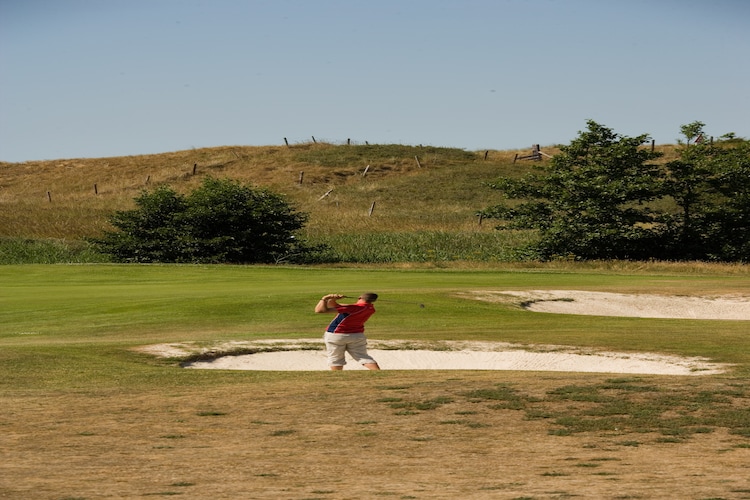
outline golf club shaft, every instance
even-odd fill
[[[408,302],[397,300],[382,299],[378,298],[376,302],[397,303],[416,305],[420,307],[420,308],[424,308],[425,307],[423,303],[409,302]],[[354,296],[344,295],[343,298],[354,298]]]

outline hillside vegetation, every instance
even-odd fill
[[[311,215],[302,235],[313,242],[330,244],[344,261],[372,262],[470,260],[509,260],[509,248],[530,237],[526,232],[496,232],[490,220],[482,224],[476,213],[500,201],[501,194],[485,185],[501,176],[517,176],[530,171],[533,161],[513,161],[516,154],[529,154],[529,150],[468,152],[463,149],[398,145],[330,145],[322,142],[283,146],[250,147],[246,146],[206,148],[152,155],[89,159],[72,159],[0,164],[0,234],[7,252],[9,243],[23,241],[27,252],[31,241],[72,247],[111,228],[106,220],[114,211],[134,208],[134,197],[159,185],[168,185],[182,193],[198,187],[205,176],[226,177],[283,194],[299,210]],[[662,146],[663,162],[674,158],[674,146]],[[556,154],[556,148],[541,148],[548,154]]]

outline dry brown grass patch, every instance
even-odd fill
[[[507,385],[531,400],[548,399],[542,409],[548,413],[577,412],[585,403],[549,400],[548,394],[561,387],[606,384],[606,376],[563,374],[464,372],[458,373],[342,372],[287,376],[258,383],[250,376],[217,377],[210,387],[178,387],[136,393],[94,390],[59,393],[21,392],[9,395],[2,425],[3,473],[0,477],[0,494],[10,498],[85,498],[183,495],[193,498],[373,498],[383,496],[401,498],[556,498],[564,496],[591,498],[743,498],[750,489],[746,465],[750,459],[748,440],[720,429],[675,442],[660,441],[657,434],[627,431],[594,431],[565,436],[550,435],[551,423],[541,414],[531,420],[523,410],[496,408],[496,402],[468,397],[467,392]],[[731,387],[732,381],[690,379],[696,392]],[[644,376],[640,383],[657,385],[662,391],[681,387],[683,380]]]

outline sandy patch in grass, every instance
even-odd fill
[[[633,353],[611,352],[565,346],[511,344],[499,342],[435,342],[385,341],[369,340],[369,351],[384,370],[500,370],[675,375],[705,375],[721,373],[728,367],[705,358],[672,356],[653,353]],[[533,312],[657,318],[732,320],[750,320],[750,299],[746,297],[701,297],[642,295],[565,290],[532,290],[528,291],[492,291],[472,292],[461,295],[472,299],[514,304]],[[327,370],[326,358],[321,339],[297,339],[229,342],[206,347],[188,343],[147,346],[139,349],[155,356],[188,360],[182,366],[193,369],[306,371]],[[346,369],[366,370],[349,358]]]
[[[718,320],[750,320],[750,298],[739,296],[698,297],[684,296],[671,296],[647,294],[628,294],[567,290],[531,290],[521,291],[477,292],[470,294],[476,299],[494,302],[520,302],[521,307],[534,312],[587,315],[633,317]]]
[[[423,344],[405,341],[371,341],[369,351],[384,370],[495,370],[677,375],[706,375],[720,373],[726,369],[726,365],[711,362],[706,358],[673,356],[651,353],[626,353],[548,345],[526,345],[495,342],[452,342],[448,341]],[[253,370],[264,371],[314,371],[327,370],[326,357],[321,339],[301,339],[295,340],[234,341],[203,348],[190,343],[156,345],[143,347],[141,351],[157,356],[180,359],[199,359],[185,362],[181,366],[191,369]],[[366,370],[362,366],[347,357],[347,370]]]

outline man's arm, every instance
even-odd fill
[[[339,305],[336,300],[345,296],[338,294],[329,294],[321,298],[318,302],[315,307],[315,313],[325,313],[336,312]]]

